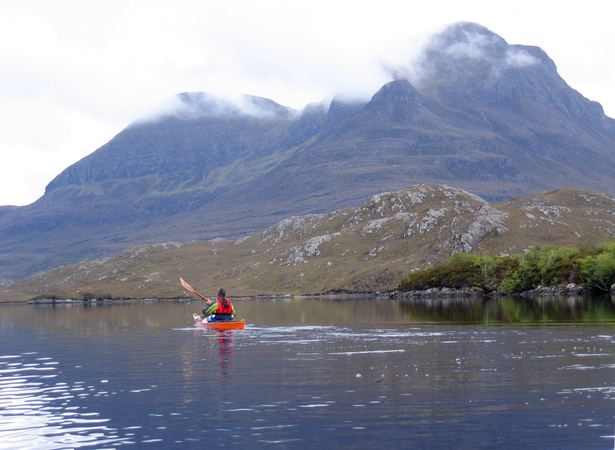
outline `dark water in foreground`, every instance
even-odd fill
[[[236,302],[249,325],[245,330],[225,333],[192,328],[190,316],[201,304],[145,304],[85,306],[0,306],[0,448],[219,448],[537,448],[613,448],[615,417],[615,305],[608,299],[569,301],[466,300],[401,302],[369,299],[342,300],[301,299]]]

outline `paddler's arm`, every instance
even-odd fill
[[[203,309],[203,315],[207,317],[207,316],[211,315],[216,311],[217,307],[217,302],[215,302],[207,306]]]

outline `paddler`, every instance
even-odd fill
[[[234,320],[234,308],[230,299],[226,297],[226,292],[224,288],[219,288],[217,298],[214,302],[210,297],[206,301],[206,306],[202,312],[205,318],[209,317],[208,321],[230,321]]]

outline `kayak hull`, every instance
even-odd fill
[[[243,329],[245,328],[245,320],[235,321],[230,321],[208,322],[203,322],[195,319],[195,326],[206,328],[213,329],[220,331]]]

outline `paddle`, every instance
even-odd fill
[[[184,289],[197,296],[205,301],[209,304],[210,300],[198,292],[189,284],[181,277],[180,278],[180,282]]]

